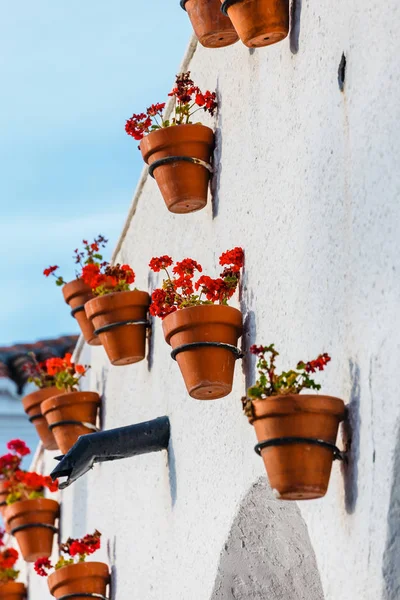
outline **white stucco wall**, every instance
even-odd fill
[[[217,258],[223,250],[242,244],[247,255],[240,304],[245,320],[244,345],[275,342],[280,351],[282,368],[327,350],[334,359],[320,379],[325,393],[342,397],[350,406],[353,439],[348,472],[335,463],[329,490],[325,499],[298,504],[309,531],[326,600],[394,600],[400,597],[398,531],[400,464],[399,454],[400,416],[397,376],[399,360],[399,245],[400,75],[398,64],[400,10],[396,1],[359,0],[317,4],[298,0],[292,37],[279,45],[251,52],[240,44],[213,52],[197,46],[188,65],[200,87],[217,89],[221,108],[215,121],[217,140],[213,203],[195,215],[173,215],[167,212],[154,180],[142,179],[114,259],[132,264],[139,289],[153,288],[158,282],[146,267],[151,257],[169,253],[177,260],[189,256],[199,261],[209,274],[218,273]],[[212,594],[220,556],[241,501],[253,483],[264,474],[262,461],[253,453],[254,432],[241,413],[240,398],[254,377],[254,363],[237,363],[233,393],[225,399],[203,403],[188,397],[176,363],[170,358],[159,320],[153,326],[150,359],[128,367],[110,367],[102,348],[84,348],[79,359],[93,364],[86,386],[104,393],[104,427],[108,429],[168,414],[171,421],[172,437],[170,453],[155,454],[100,466],[63,493],[62,536],[81,535],[97,526],[104,534],[114,574],[114,598],[136,597],[145,600],[208,600]],[[344,92],[338,89],[338,67],[344,52],[347,62]],[[35,591],[35,579],[31,577],[31,600],[44,597]],[[271,559],[273,541],[265,544],[265,561]]]

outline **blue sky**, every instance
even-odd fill
[[[171,87],[191,34],[190,24],[178,1],[154,0],[150,2],[90,0],[71,0],[64,2],[50,0],[23,1],[3,4],[0,26],[0,59],[1,81],[0,106],[0,239],[2,292],[0,298],[0,346],[77,332],[76,325],[63,301],[60,289],[42,275],[43,268],[58,263],[66,280],[73,279],[72,252],[83,238],[92,238],[99,232],[109,238],[109,256],[121,230],[143,163],[135,141],[124,133],[125,119],[154,102],[164,100]]]

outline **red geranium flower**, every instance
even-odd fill
[[[14,452],[18,455],[21,456],[25,456],[29,454],[30,454],[30,449],[29,449],[24,441],[17,439],[16,439],[9,441],[7,444],[7,449],[8,449]]]
[[[166,255],[156,258],[152,258],[149,264],[150,269],[154,271],[154,272],[158,272],[162,270],[160,269],[165,269],[173,264],[173,262],[172,258],[167,255]]]
[[[53,566],[50,561],[49,558],[44,557],[36,560],[34,564],[34,569],[38,575],[43,576],[47,576],[48,574],[46,570],[53,568]]]
[[[50,266],[49,268],[45,269],[44,268],[43,274],[47,277],[49,276],[56,271],[59,267],[57,266]]]

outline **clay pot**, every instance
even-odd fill
[[[78,594],[98,594],[106,597],[106,589],[110,579],[109,569],[106,564],[98,562],[85,562],[62,567],[51,574],[48,578],[48,584],[50,592],[55,598],[59,598],[73,594],[75,600],[87,600],[86,596],[81,596]]]
[[[52,433],[49,429],[45,418],[42,416],[41,407],[42,402],[47,399],[65,393],[61,390],[59,390],[55,387],[48,387],[29,394],[22,399],[24,410],[31,419],[42,442],[45,449],[50,450],[54,450],[58,449],[57,443]]]
[[[76,312],[74,316],[78,323],[86,342],[90,345],[100,345],[101,343],[100,339],[94,335],[94,329],[92,324],[87,317],[83,307],[87,301],[94,297],[90,287],[80,279],[76,279],[64,285],[62,290],[65,301],[70,307],[73,310],[78,307],[82,307],[82,309]]]
[[[5,583],[0,583],[0,600],[22,600],[26,598],[27,592],[25,585],[14,581],[12,581]]]
[[[55,521],[59,514],[59,503],[53,500],[42,498],[19,501],[7,506],[5,513],[5,518],[9,526],[10,531],[17,541],[22,555],[25,561],[30,562],[34,562],[41,557],[49,557],[52,552],[54,530],[49,527],[39,527],[43,524],[54,526]],[[17,527],[30,524],[38,524],[34,526],[28,528],[15,531]]]
[[[8,490],[7,486],[8,480],[0,480],[0,513],[3,517],[6,506],[6,500],[9,493]]]
[[[87,316],[93,323],[95,330],[113,324],[126,321],[146,321],[150,298],[148,292],[136,291],[124,291],[111,293],[94,298],[86,303],[85,308]],[[145,358],[146,346],[146,325],[125,324],[111,329],[98,335],[112,364],[122,366],[140,361]]]
[[[163,320],[163,330],[166,341],[175,349],[182,345],[197,342],[223,342],[237,347],[238,338],[242,335],[242,315],[240,311],[232,307],[221,305],[202,305],[181,309],[169,315]],[[176,358],[190,396],[200,400],[209,400],[223,397],[231,393],[236,357],[229,349],[210,346],[187,349],[177,354]]]
[[[92,392],[81,391],[63,394],[49,399],[42,403],[42,412],[45,417],[49,427],[55,423],[63,421],[77,421],[90,424],[95,425],[100,399],[99,394]],[[81,435],[91,433],[95,430],[80,424],[62,424],[51,429],[61,452],[65,455],[75,443]]]
[[[202,165],[177,159],[173,162],[159,166],[154,171],[154,176],[169,211],[173,213],[190,213],[204,208],[207,203],[208,187],[210,172]],[[206,163],[210,164],[214,143],[214,135],[211,129],[200,124],[172,126],[154,131],[142,139],[140,147],[144,161],[151,166],[154,162],[164,158],[176,156],[190,157],[202,160]]]
[[[199,41],[204,47],[211,48],[216,48],[228,46],[238,41],[238,36],[229,18],[221,12],[221,7],[220,0],[181,0],[181,5],[187,12],[193,27],[195,34]]]
[[[7,533],[9,533],[9,529],[6,521],[4,516],[7,506],[6,501],[7,497],[9,494],[8,488],[6,486],[8,482],[8,480],[0,480],[0,515],[2,516],[5,528]]]
[[[227,13],[239,36],[243,43],[249,47],[262,47],[276,43],[287,37],[289,30],[289,0],[240,0],[227,8]]]
[[[253,424],[259,442],[277,438],[290,437],[299,437],[314,438],[335,444],[339,425],[345,415],[345,406],[342,400],[330,396],[304,395],[277,396],[252,401],[253,416],[248,419]],[[283,500],[303,500],[323,497],[327,491],[334,453],[329,448],[305,443],[294,443],[289,445],[267,447],[261,451],[271,487],[277,497]]]

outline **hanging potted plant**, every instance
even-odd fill
[[[149,166],[149,172],[156,180],[169,211],[175,213],[190,213],[204,208],[207,204],[208,186],[211,171],[211,160],[214,144],[214,134],[212,129],[201,124],[192,122],[192,116],[201,109],[213,116],[217,107],[215,92],[201,92],[190,77],[190,72],[177,75],[176,85],[169,95],[174,99],[174,108],[172,117],[168,119],[163,118],[164,103],[152,105],[145,113],[135,114],[126,123],[125,130],[127,134],[140,141],[140,148],[144,160]]]
[[[9,482],[17,471],[19,471],[23,457],[29,455],[31,451],[27,446],[24,441],[17,439],[8,441],[7,445],[8,453],[0,457],[0,514],[4,519],[4,514],[7,504],[6,500],[9,494],[8,488]]]
[[[29,353],[31,361],[24,367],[28,377],[28,381],[35,384],[40,389],[27,395],[21,400],[25,411],[29,418],[29,421],[34,425],[43,445],[46,450],[54,450],[58,449],[57,443],[52,433],[49,429],[45,418],[42,413],[41,408],[42,402],[47,399],[63,393],[63,390],[58,389],[55,382],[54,373],[51,369],[51,363],[47,360],[39,363],[33,353]],[[66,354],[63,360],[70,360],[72,354]]]
[[[163,328],[165,339],[172,347],[172,357],[177,360],[189,394],[194,398],[202,400],[221,398],[231,393],[235,361],[242,355],[237,347],[238,338],[242,335],[242,312],[226,304],[237,288],[244,259],[243,249],[235,248],[222,254],[219,261],[225,268],[220,277],[216,279],[203,275],[194,283],[194,271],[202,272],[202,267],[195,261],[189,258],[177,263],[173,269],[174,278],[169,274],[168,269],[173,263],[172,257],[166,256],[151,259],[149,266],[155,273],[164,270],[167,276],[161,289],[153,290],[150,314],[163,318]]]
[[[100,253],[100,249],[105,247],[108,241],[101,234],[91,243],[83,239],[83,250],[75,249],[74,254],[75,265],[78,265],[75,279],[69,282],[65,281],[62,276],[55,274],[59,268],[57,265],[51,266],[44,270],[43,273],[47,278],[51,275],[55,277],[57,286],[62,286],[62,290],[65,302],[71,307],[71,314],[77,321],[86,342],[90,345],[100,345],[101,341],[94,333],[93,325],[87,318],[84,308],[85,303],[93,297],[89,286],[83,280],[81,276],[82,269],[86,265],[100,265],[102,261],[102,256]]]
[[[106,599],[106,589],[110,579],[109,568],[105,563],[97,562],[86,562],[86,558],[100,548],[100,541],[101,533],[96,530],[93,534],[85,536],[81,539],[68,539],[66,543],[60,545],[61,554],[57,563],[53,566],[47,557],[38,558],[34,568],[38,575],[48,577],[48,584],[50,592],[55,598],[90,596]]]
[[[15,564],[19,558],[19,554],[17,550],[13,548],[6,548],[0,551],[0,600],[24,600],[26,597],[26,588],[24,584],[16,581],[20,572],[14,569]],[[4,546],[3,537],[5,532],[0,529],[0,547]]]
[[[89,367],[73,363],[69,354],[64,359],[54,358],[47,361],[47,371],[53,375],[56,387],[60,393],[43,401],[41,405],[41,411],[46,420],[48,428],[53,434],[61,452],[65,455],[75,443],[79,437],[97,430],[96,425],[97,414],[100,403],[99,393],[88,391],[78,391],[78,385],[80,380],[86,373]]]
[[[242,42],[249,47],[262,47],[276,43],[287,37],[289,30],[289,0],[219,0],[222,4],[221,9],[223,13],[229,17]]]
[[[323,370],[331,359],[326,352],[311,362],[300,361],[295,369],[277,375],[275,361],[279,354],[272,343],[270,346],[251,346],[250,351],[258,357],[258,379],[253,387],[248,389],[247,396],[243,400],[244,411],[256,431],[258,443],[255,450],[262,456],[271,486],[276,497],[283,500],[303,500],[323,497],[327,491],[333,459],[341,457],[335,445],[339,424],[345,418],[345,406],[342,400],[330,396],[311,394],[299,394],[303,390],[318,390],[322,387],[312,379],[311,374]]]
[[[10,534],[15,537],[24,560],[28,562],[34,562],[39,556],[51,556],[54,532],[58,530],[54,525],[59,513],[59,503],[51,499],[44,498],[44,490],[47,489],[52,492],[58,491],[58,481],[53,482],[50,477],[40,475],[34,472],[29,472],[17,470],[7,484],[8,488],[7,505],[4,515]]]
[[[187,12],[193,27],[196,36],[201,44],[207,48],[218,48],[228,46],[238,41],[238,36],[229,18],[221,12],[221,7],[220,0],[181,0],[180,5]]]
[[[100,266],[88,265],[82,270],[82,279],[91,287],[94,298],[86,303],[85,308],[87,316],[93,324],[96,334],[100,337],[101,341],[112,364],[118,366],[126,365],[140,361],[145,358],[146,344],[146,329],[149,325],[147,315],[150,300],[149,293],[135,289],[131,290],[130,285],[134,283],[135,274],[130,266],[117,264],[112,266],[108,263],[104,263]]]

